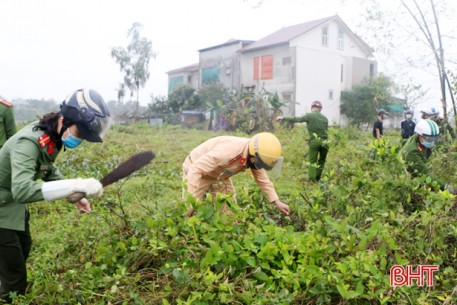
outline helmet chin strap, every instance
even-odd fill
[[[65,119],[62,119],[62,126],[59,133],[59,138],[61,138],[66,130],[67,130],[69,126],[66,124]]]
[[[253,157],[255,157],[250,154],[248,154],[247,163],[246,162],[248,168],[249,167],[251,169],[256,169],[256,166],[255,168],[254,162],[251,161],[252,156]]]
[[[62,142],[62,138],[64,133],[69,127],[65,121],[64,117],[63,119],[62,117],[62,126],[60,130],[59,136],[59,140]],[[66,148],[64,144],[63,146],[63,142],[62,145],[64,149],[64,153],[66,150]]]

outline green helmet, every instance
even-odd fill
[[[433,120],[427,119],[423,119],[418,122],[415,127],[414,132],[418,134],[419,135],[423,136],[432,141],[434,141],[438,140],[439,136],[439,128],[437,124]]]

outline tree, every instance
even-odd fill
[[[120,83],[119,88],[115,91],[117,91],[118,101],[120,103],[122,103],[125,96],[125,85],[124,83]]]
[[[153,97],[153,102],[149,104],[148,103],[149,111],[152,114],[167,114],[171,112],[171,109],[167,98],[163,96]]]
[[[223,84],[218,83],[218,84],[207,85],[199,90],[198,93],[200,99],[207,109],[213,109],[218,107],[218,103],[222,102],[222,105],[226,105],[228,103],[232,101],[232,95],[227,88],[224,88]]]
[[[414,109],[417,102],[423,99],[423,98],[427,92],[427,91],[422,90],[422,85],[415,84],[411,83],[407,83],[407,84],[399,86],[399,90],[401,94],[405,97],[405,108],[408,109]]]
[[[373,117],[377,110],[382,108],[385,109],[392,104],[392,93],[394,85],[391,79],[384,75],[381,74],[377,77],[372,79],[368,79],[358,85],[355,85],[351,91],[343,91],[341,94],[341,113],[345,114],[351,120],[351,124],[354,124],[358,126],[362,123],[370,123],[373,119]]]
[[[196,109],[195,106],[199,104],[198,96],[194,95],[195,89],[188,85],[184,84],[176,87],[171,93],[168,98],[168,105],[172,112],[177,113],[183,110],[191,110]]]
[[[452,98],[452,102],[454,110],[454,115],[457,115],[456,108],[452,93],[452,89],[449,80],[445,67],[444,52],[440,27],[440,25],[437,13],[437,8],[434,0],[430,0],[430,7],[433,13],[431,18],[427,19],[423,8],[419,6],[416,0],[412,1],[414,5],[413,7],[409,5],[403,0],[401,0],[402,5],[406,8],[410,15],[414,20],[424,37],[428,46],[433,53],[437,68],[441,91],[441,96],[444,118],[447,120],[446,86],[448,88]],[[435,31],[430,27],[435,26]]]
[[[36,120],[40,118],[45,114],[51,112],[58,112],[59,108],[58,104],[53,100],[48,100],[40,99],[42,100],[34,99],[30,99],[20,102],[13,99],[14,105],[15,120],[19,122],[23,122],[32,121]]]
[[[411,68],[416,68],[420,73],[424,72],[436,74],[439,84],[442,105],[445,119],[447,111],[447,92],[449,92],[454,110],[454,116],[456,117],[457,112],[449,78],[446,67],[449,62],[445,61],[444,50],[451,37],[443,33],[443,20],[449,14],[449,24],[455,24],[451,21],[454,16],[449,10],[450,2],[431,0],[400,0],[397,5],[388,7],[383,1],[375,0],[363,0],[368,7],[363,27],[373,33],[368,39],[374,47],[378,57],[386,56],[384,62],[392,64],[389,69],[399,74],[405,73],[412,76]],[[416,81],[419,73],[414,73]],[[434,67],[436,73],[428,68]],[[420,87],[412,85],[409,89]],[[448,28],[448,33],[453,30]]]
[[[122,47],[116,47],[111,50],[111,55],[120,66],[120,70],[124,72],[124,84],[129,88],[132,97],[136,92],[136,114],[138,114],[139,98],[139,89],[145,85],[150,76],[149,67],[150,58],[155,57],[155,53],[152,48],[152,41],[140,36],[140,31],[143,26],[139,23],[134,23],[128,32],[127,38],[130,37],[130,42],[126,48]]]

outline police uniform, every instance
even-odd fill
[[[402,159],[405,163],[407,171],[413,176],[426,175],[430,176],[433,180],[437,182],[441,190],[444,190],[445,183],[438,179],[428,174],[428,170],[427,163],[432,153],[432,149],[427,148],[420,144],[418,135],[416,134],[411,136],[400,151]]]
[[[8,140],[0,151],[0,283],[0,298],[2,291],[16,291],[24,295],[27,284],[26,262],[31,246],[31,241],[26,204],[43,200],[40,179],[44,181],[51,181],[63,179],[59,171],[53,164],[58,154],[59,150],[49,136],[40,130],[33,130],[36,122],[25,127]]]
[[[186,181],[188,187],[187,191],[196,198],[202,199],[207,192],[211,192],[214,195],[219,192],[224,193],[236,193],[230,178],[235,174],[245,171],[248,167],[247,163],[249,143],[250,139],[246,138],[230,136],[219,136],[206,141],[193,149],[183,164],[183,177]],[[279,199],[279,198],[264,168],[259,170],[251,169],[253,176],[257,184],[267,197],[270,203]]]
[[[6,141],[16,133],[16,128],[12,104],[9,102],[0,98],[0,149]]]
[[[308,158],[310,165],[308,170],[309,180],[316,181],[320,180],[322,174],[329,148],[326,142],[328,138],[328,119],[319,111],[314,111],[304,115],[304,116],[296,118],[285,118],[286,121],[291,123],[302,122],[306,122],[309,135],[309,149]]]

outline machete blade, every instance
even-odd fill
[[[127,176],[148,164],[155,156],[152,151],[147,151],[145,152],[139,153],[133,156],[121,164],[108,174],[100,180],[101,183],[104,187],[118,181],[123,178],[127,177]]]
[[[104,187],[118,181],[123,178],[127,177],[127,176],[148,164],[156,155],[151,151],[147,151],[134,155],[124,162],[122,163],[112,171],[100,180],[101,185]],[[86,194],[82,192],[76,192],[67,197],[67,201],[74,203],[80,200],[86,196]]]

